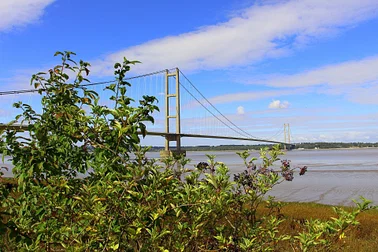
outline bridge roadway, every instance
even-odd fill
[[[177,135],[180,135],[180,137],[202,138],[216,139],[235,140],[242,140],[259,142],[270,143],[281,144],[286,145],[290,145],[290,144],[283,142],[270,140],[254,138],[239,137],[219,136],[212,135],[190,134],[186,134],[182,133],[178,134],[174,133],[156,132],[153,132],[147,131],[147,135],[156,136],[161,136],[166,138],[173,139],[177,138]],[[17,124],[9,125],[0,123],[0,130],[8,129],[13,130],[27,131],[27,125],[21,125]],[[139,134],[141,134],[140,131]]]

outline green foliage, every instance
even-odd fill
[[[305,224],[306,230],[298,234],[295,238],[299,243],[300,247],[302,251],[307,251],[313,248],[331,249],[332,242],[336,242],[339,240],[343,240],[346,236],[345,232],[348,227],[356,225],[360,223],[355,218],[362,212],[371,209],[371,201],[366,199],[361,196],[360,198],[361,202],[353,201],[357,204],[357,208],[350,212],[347,211],[341,208],[333,207],[333,209],[337,215],[337,218],[333,217],[331,219],[333,220],[323,222],[318,220],[307,220]]]
[[[279,170],[272,170],[272,165],[279,160],[280,151],[278,147],[261,149],[262,166],[257,167],[247,151],[238,153],[246,166],[246,172],[237,175],[231,181],[229,170],[225,164],[217,161],[215,156],[208,155],[208,163],[203,162],[193,169],[187,169],[188,160],[184,157],[171,157],[159,162],[147,159],[145,155],[149,148],[141,148],[138,134],[146,135],[145,122],[154,122],[151,113],[157,109],[154,97],[144,96],[137,107],[132,107],[130,98],[126,96],[127,87],[131,85],[124,80],[126,73],[135,62],[126,60],[115,64],[116,82],[107,88],[113,92],[114,108],[99,105],[99,95],[79,85],[88,80],[84,76],[89,74],[89,64],[80,60],[79,65],[71,58],[72,52],[57,52],[63,62],[46,73],[38,73],[32,77],[32,83],[42,95],[42,113],[38,114],[29,105],[20,103],[14,105],[22,110],[22,114],[15,119],[28,124],[29,136],[10,130],[2,133],[0,146],[3,153],[11,156],[14,167],[14,175],[18,184],[17,188],[8,190],[2,185],[0,192],[2,215],[0,226],[3,238],[0,243],[6,250],[33,251],[178,251],[218,250],[269,251],[278,249],[280,242],[293,241],[294,246],[304,249],[327,245],[336,235],[340,237],[348,226],[356,224],[355,218],[359,212],[368,208],[368,202],[362,203],[356,211],[350,214],[339,210],[340,217],[329,222],[309,222],[307,231],[295,237],[279,233],[279,226],[284,221],[278,212],[282,205],[270,197],[266,198],[266,193],[279,183],[292,178],[294,169],[290,167],[290,162],[283,160]],[[257,212],[263,202],[269,209],[269,215],[259,216]],[[71,83],[67,70],[73,72],[76,76]],[[77,178],[78,173],[88,173],[84,179]]]

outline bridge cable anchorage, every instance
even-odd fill
[[[231,121],[223,114],[206,98],[194,85],[183,73],[181,70],[179,70],[181,74],[190,84],[201,96],[204,100],[206,100],[208,104],[212,107],[225,119],[235,127],[241,131],[241,132],[238,132],[228,125],[224,123],[224,125],[233,130],[240,135],[245,136],[250,136],[248,137],[259,139],[259,138],[252,135],[242,129],[236,125]],[[220,121],[223,122],[222,120],[221,120],[207,109],[202,103],[191,94],[193,97],[195,99],[207,110]],[[184,88],[190,93],[185,87]],[[242,131],[244,133],[241,133]]]

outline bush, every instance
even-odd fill
[[[279,213],[280,203],[264,196],[273,186],[286,180],[291,181],[295,172],[289,161],[283,160],[279,170],[270,169],[281,153],[278,147],[261,150],[262,165],[257,167],[247,151],[238,153],[246,165],[246,171],[230,179],[229,170],[225,164],[216,161],[214,156],[208,155],[209,161],[200,163],[193,171],[186,168],[188,161],[185,157],[167,158],[162,164],[144,157],[149,148],[141,148],[138,134],[146,135],[145,122],[154,122],[151,113],[157,109],[154,97],[144,96],[137,108],[130,105],[132,101],[126,94],[129,83],[124,80],[125,74],[135,62],[124,59],[123,63],[115,64],[116,83],[106,87],[115,94],[110,98],[115,104],[115,108],[100,106],[98,94],[81,86],[89,72],[89,64],[81,60],[77,66],[71,52],[57,53],[63,62],[46,73],[38,73],[32,77],[32,83],[42,96],[42,114],[36,113],[30,105],[19,103],[14,104],[23,111],[14,121],[28,124],[28,137],[13,130],[1,132],[0,147],[4,155],[12,156],[14,176],[17,181],[17,189],[0,188],[0,194],[2,213],[0,227],[2,238],[0,245],[8,250],[55,251],[135,251],[196,251],[200,250],[259,251],[278,250],[281,242],[290,241],[293,247],[305,250],[315,247],[326,248],[335,238],[342,239],[346,228],[356,223],[355,218],[359,212],[369,208],[368,202],[364,201],[357,210],[351,213],[339,211],[340,217],[328,222],[310,221],[306,223],[307,229],[295,237],[278,233],[278,227],[284,220]],[[269,214],[258,216],[258,210],[263,205],[269,209]],[[67,71],[75,72],[76,76],[71,84]],[[83,179],[77,177],[77,173],[86,173],[91,170],[90,174]],[[307,168],[303,166],[299,174],[304,174]]]

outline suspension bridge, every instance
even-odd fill
[[[280,144],[289,149],[293,147],[290,141],[290,128],[288,124],[284,124],[284,130],[280,129],[275,135],[275,139],[254,136],[252,129],[239,126],[231,117],[233,116],[227,116],[214,106],[210,99],[207,99],[200,91],[178,68],[174,68],[128,78],[127,81],[132,85],[127,91],[127,95],[135,100],[135,107],[144,94],[157,97],[159,110],[153,113],[155,123],[146,124],[147,128],[147,135],[152,136],[160,136],[164,138],[165,143],[165,147],[161,154],[163,156],[185,153],[181,146],[181,138],[196,138],[219,139],[246,141]],[[19,124],[7,125],[20,111],[13,107],[13,103],[20,101],[30,105],[38,112],[41,97],[34,88],[29,90],[20,90],[4,91],[0,92],[0,99],[1,103],[0,112],[0,129],[8,128],[13,129],[26,130],[28,126]],[[114,107],[113,101],[109,99],[112,93],[104,88],[115,81],[108,81],[84,84],[86,88],[97,92],[100,97],[100,105],[105,105],[110,107]],[[276,140],[280,133],[284,133],[284,141]]]

